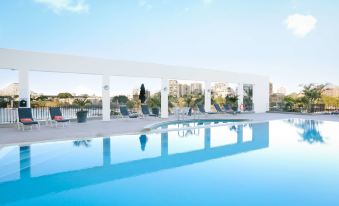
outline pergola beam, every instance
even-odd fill
[[[114,60],[70,55],[46,53],[42,52],[23,51],[11,49],[0,49],[0,69],[15,69],[19,71],[20,97],[27,99],[29,106],[29,71],[57,72],[64,73],[92,74],[97,75],[104,75],[103,79],[102,86],[109,85],[109,76],[119,76],[147,78],[155,78],[162,79],[161,97],[162,103],[161,116],[165,118],[168,117],[168,79],[182,79],[196,81],[201,81],[205,82],[205,104],[206,111],[210,111],[210,92],[207,92],[211,82],[228,82],[242,84],[249,84],[253,85],[253,100],[255,112],[264,112],[268,110],[269,96],[269,77],[263,76],[216,70],[158,64],[129,61]],[[103,106],[105,111],[103,115],[103,120],[108,120],[108,110],[109,104],[108,102],[109,90],[103,90]],[[206,81],[209,84],[206,86]],[[166,86],[166,91],[163,90]]]

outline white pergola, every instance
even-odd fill
[[[18,50],[10,49],[0,49],[0,69],[14,69],[19,71],[19,79],[20,91],[19,95],[20,99],[27,99],[29,107],[30,105],[30,96],[29,71],[55,72],[102,75],[102,96],[103,118],[104,122],[110,120],[110,90],[115,88],[110,88],[110,76],[142,77],[143,78],[157,78],[161,79],[161,118],[168,118],[168,104],[169,80],[174,79],[198,81],[203,81],[205,84],[205,110],[210,112],[211,104],[211,82],[225,82],[238,84],[239,105],[242,104],[243,96],[243,84],[249,84],[253,85],[253,100],[255,112],[264,112],[268,110],[269,102],[269,78],[265,76],[222,71],[188,67],[175,66],[150,63],[116,60],[80,56]]]

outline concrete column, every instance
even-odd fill
[[[161,82],[161,118],[168,118],[168,97],[169,83],[168,79],[162,79]]]
[[[238,111],[241,111],[240,108],[243,103],[244,93],[243,85],[244,84],[240,83],[239,82],[237,90],[238,100]]]
[[[110,121],[110,112],[111,114],[110,105],[110,76],[108,75],[103,75],[102,78],[102,115],[103,121]]]
[[[19,100],[23,100],[23,99],[27,101],[27,107],[30,107],[30,94],[29,77],[29,70],[24,69],[20,69],[18,73],[19,73]]]
[[[205,97],[204,104],[205,110],[206,112],[210,112],[211,110],[211,82],[209,81],[205,81]]]
[[[253,87],[253,103],[254,109],[253,107],[254,112],[258,113],[262,113],[268,111],[269,109],[269,83],[268,79],[263,79],[263,80],[259,82],[259,81],[254,84]]]

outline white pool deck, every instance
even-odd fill
[[[81,124],[73,122],[68,126],[55,128],[56,127],[48,127],[43,124],[40,129],[33,128],[33,130],[20,131],[14,127],[4,126],[0,127],[0,148],[9,145],[25,145],[33,143],[42,142],[79,139],[86,139],[96,137],[107,137],[125,134],[135,134],[143,132],[145,127],[149,125],[165,121],[177,120],[174,116],[167,119],[154,118],[148,117],[150,118],[136,119],[113,119],[110,121],[94,120],[90,120],[86,123]],[[236,115],[220,114],[200,116],[200,119],[248,119],[257,122],[293,118],[311,119],[325,121],[334,121],[339,122],[339,115],[301,115],[289,114],[267,113],[258,113],[256,114],[240,114]]]

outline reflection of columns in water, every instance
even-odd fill
[[[111,163],[111,156],[110,145],[111,147],[110,142],[110,138],[103,138],[103,161],[104,165],[110,165]]]
[[[168,154],[168,132],[163,132],[165,133],[161,133],[161,156],[167,156]],[[167,127],[169,126],[165,125],[161,127],[164,130],[169,128]]]
[[[31,166],[30,168],[31,161],[30,150],[30,146],[24,146],[20,147],[20,174],[21,178],[26,177],[30,177],[31,175]]]
[[[265,123],[256,124],[252,124],[252,134],[253,140],[251,141],[260,142],[260,141],[264,144],[269,145],[269,122],[265,122]]]
[[[165,133],[161,133],[161,156],[167,156],[168,154],[168,134],[166,131]]]
[[[243,125],[238,125],[237,128],[237,144],[241,144],[243,141]]]
[[[205,147],[203,148],[208,149],[211,147],[211,140],[210,142],[211,136],[210,138],[211,134],[211,128],[205,128],[204,141],[204,145]]]

